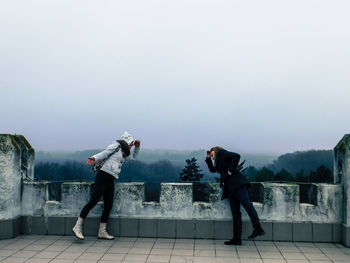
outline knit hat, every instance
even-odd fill
[[[131,142],[132,143],[134,140],[131,134],[130,134],[126,131],[125,131],[121,138],[122,140],[126,141],[126,142],[129,146]]]

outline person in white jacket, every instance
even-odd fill
[[[111,240],[115,237],[107,233],[107,224],[110,212],[112,208],[114,196],[114,180],[118,178],[123,164],[126,158],[130,157],[130,149],[135,146],[132,155],[134,159],[137,155],[140,148],[140,140],[135,140],[128,132],[124,132],[121,139],[114,142],[103,151],[93,156],[88,158],[88,164],[95,164],[95,167],[98,167],[95,179],[95,182],[89,202],[83,207],[75,225],[72,230],[74,234],[77,238],[82,240],[84,239],[83,230],[83,224],[85,219],[90,211],[98,202],[103,195],[104,198],[104,209],[102,213],[98,236],[98,238]]]

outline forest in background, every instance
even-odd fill
[[[160,183],[165,182],[193,182],[193,197],[195,201],[201,201],[209,199],[209,188],[206,182],[217,182],[220,175],[210,173],[205,162],[205,150],[191,152],[187,151],[146,151],[140,152],[138,160],[131,160],[124,163],[118,182],[145,182],[145,197],[146,201],[159,201],[160,187]],[[333,150],[312,150],[308,151],[290,153],[279,156],[267,155],[255,155],[243,154],[241,158],[242,167],[242,171],[251,182],[321,182],[330,183],[334,180],[332,179],[333,163]],[[36,154],[35,175],[35,180],[44,180],[53,182],[57,182],[56,187],[60,187],[60,183],[67,181],[94,181],[95,176],[91,166],[87,165],[86,161],[88,157],[100,151],[98,150],[85,151],[66,153],[55,153],[39,152]]]
[[[285,181],[308,182],[331,182],[333,167],[333,150],[310,150],[284,154],[280,156],[266,155],[242,155],[241,161],[245,161],[243,171],[250,181]],[[202,176],[200,181],[205,182],[214,182],[217,175],[210,173],[205,163],[205,151],[170,151],[162,150],[158,151],[154,150],[145,150],[140,152],[138,160],[134,161],[130,160],[124,164],[122,171],[118,180],[121,182],[177,182],[181,181],[180,174],[185,167],[188,159],[195,158]],[[40,152],[36,153],[35,176],[35,180],[62,181],[94,181],[94,174],[90,166],[85,163],[88,157],[100,151],[98,150],[89,150],[69,153],[60,153]]]

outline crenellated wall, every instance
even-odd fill
[[[210,202],[193,202],[192,183],[161,183],[160,202],[145,202],[145,183],[115,183],[115,198],[111,216],[119,216],[153,218],[196,219],[231,219],[231,214],[227,200],[221,201],[221,190],[217,183],[209,183],[210,192],[209,197]],[[274,221],[295,222],[341,223],[342,202],[341,185],[321,184],[312,184],[316,189],[316,204],[306,203],[300,203],[300,185],[294,184],[262,183],[263,199],[254,204],[262,220]],[[25,182],[23,186],[22,205],[22,215],[63,216],[77,216],[88,200],[91,189],[92,183],[88,182],[78,183],[65,183],[61,184],[62,197],[61,201],[49,200],[50,182]],[[96,207],[92,210],[90,215],[101,215],[104,203],[100,201]],[[243,217],[248,219],[243,208]]]
[[[350,138],[347,134],[335,148],[335,179],[334,184],[253,183],[249,191],[266,233],[262,240],[284,240],[330,242],[342,242],[350,247],[350,220],[348,216],[350,208],[349,196],[350,186]],[[34,182],[34,150],[22,135],[0,135],[0,238],[12,237],[19,233],[54,234],[71,234],[71,228],[84,205],[88,202],[93,182]],[[218,183],[208,183],[206,198],[199,199],[192,183],[161,183],[159,202],[146,202],[145,197],[145,183],[121,183],[115,182],[115,198],[110,221],[111,232],[123,236],[148,236],[190,238],[230,238],[232,234],[232,225],[231,214],[227,200],[221,201],[221,190]],[[86,235],[95,234],[99,218],[103,209],[103,200],[90,213],[85,227]],[[244,231],[251,231],[251,225],[243,208]]]
[[[0,208],[0,219],[18,217],[21,213],[21,193],[22,181],[33,180],[34,176],[34,150],[23,136],[19,135],[0,134]]]
[[[343,192],[342,201],[342,211],[343,233],[343,242],[348,246],[350,246],[350,134],[343,135],[343,137],[335,147],[333,153],[334,151],[334,183],[340,184],[342,187],[342,194]]]

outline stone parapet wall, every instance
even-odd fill
[[[21,214],[21,174],[21,149],[15,140],[14,136],[6,134],[0,134],[0,219],[11,219],[16,217]]]
[[[292,240],[326,242],[341,242],[350,247],[350,176],[350,135],[346,134],[334,149],[334,184],[254,183],[249,192],[266,231],[265,240]],[[16,236],[20,233],[53,234],[69,234],[76,218],[84,205],[88,202],[93,184],[89,182],[74,183],[70,182],[34,182],[34,150],[23,136],[19,135],[0,134],[0,239]],[[232,223],[228,200],[221,201],[221,190],[218,183],[210,183],[203,188],[189,183],[161,183],[159,202],[150,202],[145,199],[145,183],[116,183],[114,204],[111,214],[111,225],[114,231],[122,236],[132,236],[200,238],[229,238],[232,233]],[[95,234],[98,221],[103,208],[103,200],[90,213],[86,225],[88,234]],[[251,226],[243,208],[244,229],[249,232]],[[205,198],[197,195],[198,189],[206,189]]]
[[[25,181],[33,181],[34,179],[34,167],[35,153],[33,148],[32,147],[23,135],[14,135],[13,137],[17,143],[20,149],[21,153],[21,172],[22,180]]]
[[[343,195],[343,221],[346,226],[350,227],[350,187],[350,134],[346,134],[339,142],[334,149],[334,182],[342,185]]]
[[[193,190],[191,183],[162,183],[161,188],[159,202],[145,202],[145,183],[115,183],[115,198],[111,216],[119,216],[153,218],[198,219],[231,219],[231,214],[227,200],[221,201],[221,190],[217,183],[209,183],[209,202],[193,202]],[[261,183],[262,199],[254,204],[262,220],[272,221],[293,222],[336,223],[341,223],[341,203],[342,199],[341,190],[341,185],[325,184],[309,184],[314,188],[313,192],[315,203],[300,203],[300,186],[295,184]],[[73,183],[62,183],[61,188],[61,200],[50,200],[50,182],[25,182],[23,186],[22,205],[22,215],[41,216],[78,216],[82,208],[88,202],[92,184],[91,182]],[[93,216],[100,216],[103,208],[103,201],[100,201],[96,207],[89,213]],[[242,209],[243,217],[247,219],[244,209]]]

